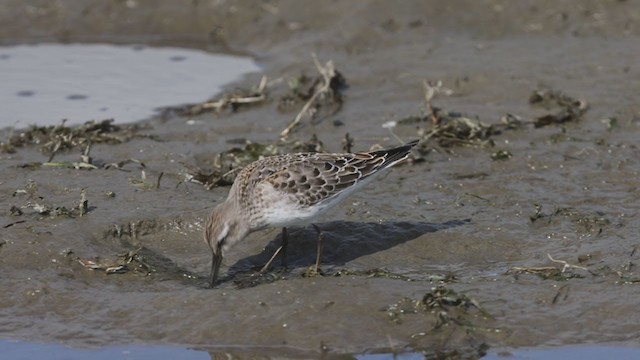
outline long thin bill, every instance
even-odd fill
[[[213,288],[217,279],[222,260],[222,256],[214,253],[212,257],[211,270],[209,280],[209,288]]]

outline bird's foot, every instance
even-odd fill
[[[309,267],[302,273],[303,278],[304,277],[312,277],[323,276],[326,274],[320,268],[315,265],[313,265]]]

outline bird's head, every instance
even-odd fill
[[[220,266],[225,255],[229,248],[239,241],[243,239],[249,232],[248,228],[242,218],[242,214],[238,213],[233,206],[226,202],[219,205],[215,208],[207,219],[204,229],[204,240],[209,246],[212,252],[212,263],[209,283],[210,287],[213,287],[218,276]]]

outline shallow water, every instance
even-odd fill
[[[0,350],[5,358],[15,360],[45,359],[54,360],[58,359],[71,360],[89,358],[99,360],[125,359],[130,360],[148,360],[162,358],[193,360],[199,360],[223,358],[249,358],[281,357],[288,349],[262,349],[249,352],[245,350],[221,349],[193,349],[177,347],[132,345],[128,346],[113,346],[98,348],[73,348],[55,344],[39,344],[16,341],[0,340]],[[569,346],[563,347],[540,349],[520,349],[512,351],[491,352],[481,358],[487,360],[497,360],[502,359],[525,360],[550,359],[581,360],[616,359],[620,360],[637,359],[640,354],[640,348],[605,346]],[[385,360],[389,359],[408,360],[424,359],[426,355],[433,356],[428,353],[406,352],[397,354],[391,353],[377,353],[355,354],[342,357],[363,360]]]
[[[572,32],[551,36],[505,31],[499,36],[480,39],[454,31],[432,34],[430,24],[415,25],[408,9],[391,24],[370,32],[370,22],[357,15],[344,22],[355,9],[343,4],[334,21],[362,30],[353,34],[340,26],[290,37],[289,31],[302,31],[269,10],[254,16],[282,30],[276,47],[258,37],[250,48],[270,52],[264,58],[267,76],[290,78],[315,71],[308,54],[321,48],[320,61],[332,60],[350,83],[344,108],[333,117],[312,123],[305,121],[290,140],[306,140],[316,133],[328,151],[339,151],[346,131],[356,138],[355,150],[366,150],[375,144],[394,145],[398,142],[381,124],[419,113],[423,106],[422,79],[440,80],[454,93],[435,97],[434,105],[496,124],[507,112],[529,120],[549,111],[529,104],[530,93],[542,84],[588,102],[591,107],[580,121],[540,128],[524,127],[494,136],[494,148],[434,148],[421,163],[401,166],[345,201],[319,224],[327,238],[322,267],[329,276],[307,278],[301,275],[315,260],[315,235],[312,229],[292,229],[288,272],[271,271],[270,280],[255,287],[239,288],[234,281],[248,277],[268,259],[279,243],[279,228],[254,233],[232,250],[223,266],[223,283],[214,290],[204,289],[210,258],[201,234],[203,219],[229,188],[207,189],[185,181],[185,164],[208,167],[217,153],[235,146],[227,140],[273,141],[295,114],[278,112],[272,103],[236,113],[145,121],[146,136],[117,145],[95,144],[91,154],[97,162],[112,163],[134,158],[146,164],[94,170],[22,167],[24,163],[48,160],[36,145],[18,149],[15,154],[0,154],[0,200],[3,205],[0,258],[2,298],[0,302],[0,336],[76,346],[109,347],[122,344],[157,344],[201,348],[232,349],[248,357],[261,355],[260,348],[303,358],[327,355],[377,354],[461,351],[479,357],[485,344],[489,346],[489,358],[543,356],[586,356],[571,344],[613,344],[610,350],[626,357],[626,346],[637,346],[638,227],[640,161],[637,155],[640,107],[637,102],[640,70],[635,64],[640,45],[635,36],[579,36]],[[407,298],[418,301],[440,284],[475,301],[483,311],[471,306],[447,306],[445,310],[392,312]],[[113,263],[121,253],[140,250],[155,271],[108,275],[85,267],[78,261],[97,258]],[[91,211],[77,218],[43,216],[28,205],[34,201],[70,207],[76,204],[85,188]],[[416,124],[396,126],[395,133],[406,141],[417,137]],[[163,176],[159,188],[134,186],[143,171],[149,184]],[[57,153],[56,160],[76,161],[81,150]],[[509,160],[493,161],[490,155],[500,149],[513,153]],[[254,86],[263,74],[252,74],[237,86]],[[542,278],[534,270],[557,268],[556,277]],[[553,19],[530,8],[534,21]],[[495,13],[480,13],[489,28]],[[25,214],[12,217],[8,210],[13,204]],[[305,16],[306,11],[290,14],[287,20]],[[335,16],[313,14],[329,22]]]
[[[257,71],[258,67],[251,59],[244,57],[211,54],[202,51],[168,47],[151,47],[138,45],[122,46],[103,44],[41,44],[0,47],[0,119],[0,127],[14,126],[21,128],[31,125],[57,125],[65,118],[68,124],[79,124],[91,120],[115,119],[117,123],[138,121],[153,116],[157,107],[204,101],[220,91],[225,84],[238,79],[246,73]]]

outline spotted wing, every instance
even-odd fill
[[[310,206],[330,199],[351,188],[361,181],[366,179],[406,158],[410,150],[418,142],[412,142],[396,148],[365,153],[345,154],[294,154],[287,165],[263,178],[270,183],[277,190],[285,194],[293,195],[302,206]]]

